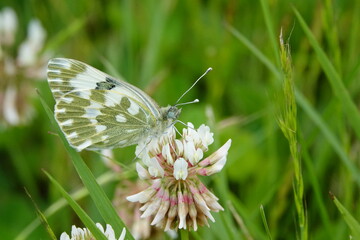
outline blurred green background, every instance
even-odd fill
[[[50,57],[64,57],[78,59],[113,75],[122,76],[131,83],[146,90],[162,107],[173,103],[209,67],[214,68],[183,100],[190,101],[198,97],[200,103],[184,106],[180,120],[198,125],[207,123],[215,134],[215,142],[210,149],[210,153],[218,148],[229,138],[233,140],[226,166],[222,172],[204,180],[219,198],[226,211],[215,215],[217,220],[210,228],[202,227],[194,237],[201,239],[268,239],[259,208],[264,205],[268,225],[273,239],[296,239],[299,235],[293,188],[294,166],[290,155],[288,143],[276,123],[279,103],[275,100],[282,90],[278,76],[264,62],[280,68],[272,41],[277,41],[282,28],[284,39],[290,43],[295,85],[321,122],[316,122],[310,112],[298,105],[298,136],[304,186],[304,204],[308,221],[309,239],[349,239],[350,229],[327,192],[332,192],[356,219],[360,219],[359,196],[359,169],[360,143],[336,89],[332,88],[326,74],[295,15],[292,7],[297,8],[335,68],[356,106],[360,104],[360,44],[360,1],[310,1],[265,0],[261,1],[216,0],[200,1],[195,0],[95,1],[49,0],[13,1],[1,0],[0,11],[7,6],[13,8],[19,18],[15,42],[17,47],[26,36],[28,23],[33,18],[39,19],[47,34],[43,53]],[[55,103],[44,78],[31,82],[29,103],[34,107],[33,118],[18,126],[1,125],[0,134],[0,227],[1,239],[13,239],[37,217],[35,208],[25,191],[25,187],[41,210],[45,210],[61,197],[59,192],[52,186],[42,170],[48,171],[70,192],[80,189],[82,185],[60,140],[56,135],[35,91],[36,87],[50,106]],[[63,230],[69,233],[72,224],[83,225],[69,207],[65,207],[47,219],[58,237]],[[97,177],[108,170],[97,153],[84,151],[81,155]],[[134,147],[115,150],[116,160],[133,167]],[[86,197],[79,201],[93,219],[102,222],[90,198]],[[48,239],[46,229],[41,224],[27,239]],[[111,200],[117,181],[103,185]],[[29,84],[26,76],[18,80],[20,84]],[[16,56],[16,46],[10,51]],[[258,53],[267,59],[260,59]],[[160,239],[167,237],[159,234]]]

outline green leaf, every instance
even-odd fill
[[[331,192],[329,193],[331,198],[342,215],[347,224],[351,231],[354,239],[360,239],[360,225],[359,223],[349,212],[340,202]]]

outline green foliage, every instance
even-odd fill
[[[127,0],[91,1],[39,1],[4,0],[0,4],[0,10],[5,6],[12,6],[20,19],[16,41],[19,45],[24,38],[28,22],[35,17],[41,21],[47,32],[46,50],[50,57],[64,57],[78,59],[113,75],[121,76],[132,84],[144,89],[161,105],[174,104],[180,95],[210,66],[214,69],[184,97],[184,102],[198,98],[200,103],[184,106],[180,120],[198,125],[206,122],[214,133],[215,143],[210,146],[209,153],[218,148],[228,139],[233,141],[224,170],[205,182],[218,198],[225,211],[214,214],[215,222],[194,232],[178,234],[186,239],[293,239],[308,234],[308,239],[346,239],[357,236],[360,216],[360,177],[359,164],[360,116],[359,112],[360,96],[360,25],[358,19],[360,12],[360,1],[266,1],[216,1],[180,1],[156,0],[134,1]],[[114,151],[123,175],[117,176],[100,160],[99,153],[85,151],[78,154],[66,145],[47,116],[38,96],[30,100],[34,108],[34,118],[25,125],[0,129],[0,216],[0,231],[4,240],[24,236],[30,239],[49,239],[46,228],[34,221],[37,217],[36,210],[23,188],[27,189],[57,237],[64,231],[69,233],[73,224],[82,227],[95,222],[110,223],[119,235],[123,224],[111,205],[117,185],[136,179],[134,146]],[[291,69],[292,84],[286,86],[288,97],[279,97],[284,79],[279,39],[281,28],[292,58],[284,70]],[[47,84],[44,80],[32,82],[32,92],[36,87],[51,110],[54,102]],[[89,222],[66,205],[80,205],[88,217]],[[288,109],[289,115],[283,115],[281,127],[277,125],[279,109]],[[66,197],[68,201],[61,200],[65,194],[60,188],[81,191]],[[53,185],[41,169],[45,169],[59,185]],[[339,197],[332,202],[328,196],[329,190]],[[157,234],[156,239],[168,239],[167,234]],[[107,180],[95,180],[104,174],[108,176]],[[0,88],[0,105],[4,90]],[[301,235],[301,226],[306,228]]]

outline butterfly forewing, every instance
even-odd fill
[[[138,143],[141,139],[148,136],[152,129],[156,128],[161,115],[158,105],[146,94],[139,89],[123,81],[114,78],[90,66],[78,61],[69,59],[58,58],[50,60],[48,67],[48,79],[50,87],[56,101],[55,110],[55,117],[70,144],[79,151],[85,149],[100,149],[118,147],[124,147]]]

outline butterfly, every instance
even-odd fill
[[[175,104],[174,106],[160,107],[153,99],[140,89],[122,80],[113,77],[82,62],[76,60],[65,58],[54,58],[49,61],[48,66],[47,74],[49,86],[55,99],[55,108],[54,112],[55,118],[70,145],[78,151],[86,150],[95,150],[108,149],[133,145],[151,137],[158,137],[165,133],[167,128],[172,127],[179,117],[181,110],[178,106],[184,104]],[[211,68],[210,68],[179,98],[178,102]]]

